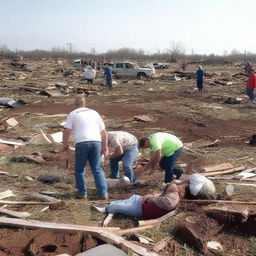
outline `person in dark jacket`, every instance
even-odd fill
[[[112,68],[108,65],[106,65],[104,73],[104,76],[106,80],[107,85],[109,89],[112,89]]]
[[[197,86],[199,92],[202,92],[203,88],[203,81],[204,71],[202,69],[202,65],[201,67],[199,64],[198,69],[196,72]]]

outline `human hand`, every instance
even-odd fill
[[[107,160],[109,157],[109,153],[108,149],[104,149],[106,150],[103,150],[102,155],[103,155],[105,160]]]
[[[134,171],[137,178],[138,177],[142,175],[145,171],[145,168],[142,166],[137,167]]]

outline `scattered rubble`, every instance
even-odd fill
[[[40,175],[37,179],[42,182],[45,183],[49,184],[53,184],[57,182],[59,182],[63,179],[62,178],[59,174],[49,173],[48,174],[44,174]]]
[[[227,66],[207,66],[204,85],[206,90],[201,93],[182,93],[185,92],[197,92],[195,85],[195,66],[189,64],[184,72],[177,71],[177,65],[173,64],[166,70],[158,70],[155,77],[140,81],[132,79],[124,81],[120,79],[112,90],[102,90],[103,75],[99,71],[93,85],[87,85],[81,77],[83,70],[68,66],[62,61],[44,60],[47,65],[39,65],[39,61],[32,61],[25,65],[1,65],[0,78],[2,82],[0,103],[1,107],[0,130],[3,136],[0,141],[1,167],[1,186],[11,188],[18,194],[10,200],[1,197],[1,214],[23,219],[0,220],[1,226],[19,227],[23,232],[24,226],[18,224],[25,218],[49,219],[73,223],[89,223],[94,226],[87,227],[93,234],[89,235],[80,233],[78,239],[70,223],[58,228],[65,230],[63,237],[51,230],[44,233],[43,226],[52,229],[57,223],[40,223],[31,219],[25,228],[42,228],[24,243],[16,235],[8,237],[13,230],[6,230],[1,235],[0,247],[11,255],[19,255],[20,250],[25,250],[27,254],[65,254],[89,253],[89,248],[101,249],[99,245],[105,242],[117,246],[121,253],[129,254],[129,250],[141,255],[177,255],[185,248],[183,242],[195,248],[206,253],[225,255],[231,247],[224,242],[234,238],[246,240],[248,235],[255,235],[255,192],[254,149],[249,145],[255,146],[253,134],[255,128],[254,113],[248,103],[244,90],[248,75],[241,71],[242,67],[231,64]],[[153,220],[130,219],[119,216],[108,215],[104,222],[102,216],[90,213],[89,208],[96,198],[95,191],[92,187],[93,179],[89,167],[86,173],[86,180],[88,187],[88,201],[72,200],[74,196],[74,179],[72,171],[74,166],[74,154],[63,154],[61,150],[62,146],[63,128],[61,124],[72,107],[71,101],[78,94],[88,96],[87,101],[89,107],[98,111],[105,116],[104,120],[108,129],[129,130],[139,138],[158,131],[168,131],[182,138],[186,149],[182,156],[185,171],[184,179],[192,173],[200,171],[205,166],[203,174],[213,180],[218,186],[218,197],[214,200],[193,200],[181,201],[180,209],[169,215]],[[108,181],[109,187],[114,187],[110,191],[110,200],[122,199],[133,193],[144,195],[155,190],[159,190],[164,172],[157,171],[146,179],[143,186],[124,185],[120,180]],[[104,233],[112,229],[116,239],[113,243],[112,236]],[[13,158],[24,158],[25,162],[11,162]],[[229,233],[221,231],[222,224],[228,227]],[[177,225],[177,236],[169,236]],[[109,167],[106,161],[103,168],[109,175]],[[137,165],[143,164],[146,159],[138,159]],[[10,243],[17,240],[17,247],[13,248]],[[236,233],[237,229],[243,235],[239,237]],[[77,244],[80,243],[80,250],[75,250]],[[80,226],[79,233],[86,229]],[[147,249],[138,247],[142,243]],[[72,236],[66,231],[72,229]],[[73,218],[67,219],[71,212]],[[243,252],[246,256],[246,245]],[[23,195],[31,195],[26,199]],[[250,139],[250,145],[245,142]],[[146,232],[143,237],[140,232]],[[155,251],[150,253],[149,248]],[[28,163],[32,160],[35,164]],[[188,210],[193,207],[193,212]],[[223,235],[223,240],[218,238]],[[184,217],[185,221],[179,221]]]

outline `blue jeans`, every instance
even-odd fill
[[[137,195],[134,195],[129,198],[125,200],[120,200],[111,202],[106,208],[106,212],[108,213],[117,214],[121,214],[129,216],[142,217],[142,209],[141,196]]]
[[[75,172],[76,186],[78,190],[78,192],[82,195],[87,195],[87,191],[85,183],[85,172],[86,168],[85,167],[87,160],[89,160],[89,162],[95,182],[97,192],[100,196],[104,196],[107,195],[107,185],[104,172],[100,165],[101,163],[101,142],[95,141],[90,141],[88,142],[81,142],[76,144],[75,147]]]
[[[135,145],[130,148],[126,150],[125,150],[123,154],[111,159],[110,158],[111,177],[111,178],[116,179],[120,178],[119,177],[119,170],[118,165],[119,161],[122,161],[123,163],[123,167],[125,175],[126,176],[130,179],[131,183],[134,184],[138,183],[138,181],[136,179],[132,166],[138,155],[138,149],[137,145]]]
[[[167,183],[172,181],[173,180],[173,176],[176,162],[178,159],[180,155],[183,150],[183,147],[180,148],[174,152],[174,154],[168,157],[164,156],[161,160],[159,164],[161,168],[165,170],[165,177],[164,182]]]
[[[248,96],[250,100],[254,100],[255,97],[254,92],[254,88],[250,88],[252,89],[248,89],[247,88],[246,93]]]

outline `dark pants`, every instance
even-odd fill
[[[178,159],[180,155],[183,150],[183,147],[181,147],[181,148],[175,151],[173,155],[167,157],[165,156],[161,158],[159,165],[161,168],[165,170],[165,177],[164,182],[167,183],[172,181],[173,179],[173,174],[175,174],[177,178],[179,178],[183,172],[183,169],[181,168],[175,167],[176,162]]]
[[[250,88],[246,90],[246,94],[247,94],[250,100],[254,100],[255,97],[254,92],[254,88]]]
[[[203,89],[203,81],[199,80],[197,80],[197,86],[199,91],[202,91]]]
[[[90,82],[92,84],[93,83],[93,79],[87,79],[87,83],[89,84]]]
[[[109,88],[110,90],[112,87],[112,79],[106,79],[107,85]]]

